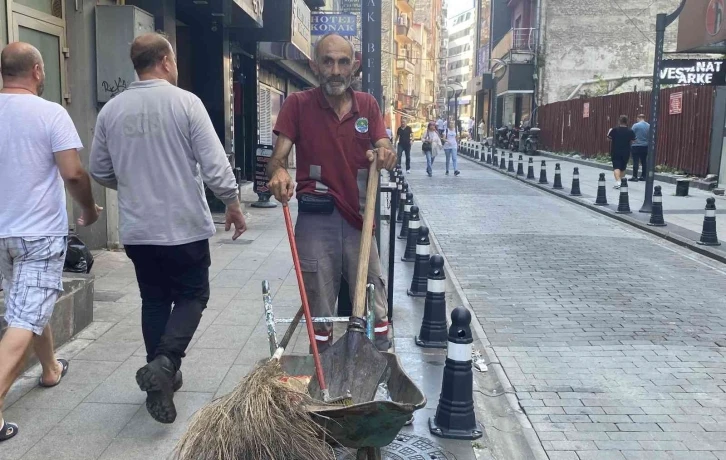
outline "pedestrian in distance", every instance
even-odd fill
[[[56,301],[63,290],[62,273],[67,249],[68,225],[64,184],[71,196],[81,207],[81,215],[76,222],[81,227],[97,222],[101,208],[97,206],[92,195],[90,178],[82,165],[78,152],[83,146],[71,118],[62,106],[41,98],[45,80],[44,62],[40,52],[29,43],[15,42],[5,47],[0,55],[0,74],[4,83],[0,93],[0,274],[4,285],[6,330],[0,342],[0,443],[18,435],[18,425],[4,419],[1,410],[9,389],[23,368],[27,351],[31,345],[43,368],[38,383],[42,387],[53,387],[59,384],[69,369],[68,361],[56,358],[52,333],[49,323]]]
[[[146,406],[150,416],[162,423],[173,423],[176,417],[173,394],[182,384],[181,365],[187,348],[197,328],[209,298],[210,239],[216,232],[205,196],[204,183],[226,206],[225,229],[235,228],[233,240],[238,238],[247,228],[238,197],[238,187],[226,154],[201,100],[196,96],[177,87],[178,72],[175,55],[169,42],[160,34],[150,33],[137,37],[131,45],[130,57],[139,79],[105,105],[98,115],[91,155],[91,175],[101,185],[118,191],[120,240],[134,266],[142,300],[141,318],[147,363],[136,372],[136,380],[141,390],[147,393]]]
[[[646,122],[646,118],[644,114],[639,114],[637,118],[638,121],[631,128],[635,134],[635,140],[633,143],[631,148],[633,160],[633,175],[629,180],[636,183],[638,180],[645,181],[646,179],[646,166],[650,128],[650,124]],[[638,175],[639,167],[642,167],[642,171],[640,177]]]
[[[359,254],[370,162],[377,161],[377,169],[393,169],[398,161],[387,136],[379,105],[370,94],[350,89],[351,76],[361,67],[350,42],[337,34],[327,34],[316,43],[310,66],[318,78],[320,87],[290,94],[283,104],[274,129],[278,137],[268,167],[269,187],[277,200],[286,205],[296,191],[298,210],[295,234],[307,297],[314,317],[333,317],[342,279],[346,279],[351,292],[355,292],[358,257],[369,257],[368,283],[374,284],[375,346],[380,350],[388,350],[387,288],[383,279],[377,246],[373,243],[369,254]],[[333,344],[332,323],[316,323],[314,329],[316,344],[321,353]],[[286,167],[286,161],[294,145],[296,149],[296,189]]]
[[[410,157],[412,137],[412,130],[410,126],[409,127],[404,117],[401,121],[401,125],[397,130],[395,142],[397,143],[397,165],[401,167],[403,152],[406,156],[406,174],[410,173]]]
[[[458,169],[457,153],[458,149],[458,142],[460,138],[459,132],[456,128],[455,121],[450,121],[448,128],[445,129],[443,137],[444,143],[444,150],[446,157],[446,175],[449,175],[449,165],[451,160],[455,176],[459,176],[460,172]]]
[[[447,125],[447,122],[445,121],[443,116],[439,116],[438,120],[436,122],[436,127],[441,137],[443,135]]]
[[[432,177],[433,170],[432,168],[434,159],[443,148],[442,142],[434,122],[430,122],[428,125],[427,130],[422,139],[422,149],[427,161],[427,166],[426,171],[429,177]]]
[[[483,142],[486,136],[486,125],[483,118],[481,118],[478,127],[478,139],[476,139],[480,142]]]
[[[622,114],[619,118],[619,126],[611,129],[608,133],[608,137],[611,141],[611,157],[615,181],[614,189],[620,189],[621,180],[625,175],[630,155],[631,145],[636,138],[635,134],[632,129],[628,126],[628,117]]]
[[[393,143],[393,136],[392,131],[390,127],[386,126],[386,133],[390,141]]]

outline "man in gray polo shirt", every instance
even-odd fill
[[[633,159],[633,176],[629,180],[633,182],[640,180],[645,181],[647,176],[646,171],[646,165],[648,150],[648,144],[650,125],[645,120],[645,115],[641,114],[637,116],[638,121],[631,127],[636,136],[636,138],[631,147],[631,151]],[[642,172],[639,179],[638,177],[639,165],[642,166]]]
[[[151,416],[161,423],[172,423],[177,417],[172,395],[181,385],[181,361],[198,325],[209,298],[209,279],[210,253],[208,239],[216,232],[205,197],[203,181],[226,206],[226,231],[235,226],[234,240],[247,229],[240,205],[236,181],[225,153],[202,102],[193,94],[176,87],[178,74],[174,52],[169,42],[159,34],[147,34],[136,38],[131,47],[131,59],[140,81],[132,83],[129,88],[106,104],[99,114],[91,154],[90,173],[98,183],[118,191],[121,242],[134,265],[142,299],[142,326],[148,364],[137,371],[136,380],[141,390],[147,392],[146,406]]]

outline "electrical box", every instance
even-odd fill
[[[125,90],[129,84],[138,79],[129,56],[130,47],[134,39],[140,35],[147,33],[154,32],[154,16],[134,6],[128,5],[115,6],[109,5],[98,5],[95,9],[96,18],[97,98],[99,103],[105,103]]]

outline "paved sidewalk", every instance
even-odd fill
[[[443,158],[435,160],[433,178],[425,177],[425,161],[418,148],[412,155],[414,162],[409,180],[416,200],[447,257],[463,293],[487,335],[492,357],[501,363],[521,405],[551,460],[628,459],[726,459],[726,353],[726,272],[724,265],[465,160],[460,162],[461,177],[443,176]],[[551,182],[554,165],[550,159],[548,173]],[[583,174],[583,186],[593,178]],[[611,188],[609,200],[617,198]],[[566,187],[571,176],[563,176]]]
[[[267,279],[272,286],[274,311],[277,317],[292,317],[299,306],[299,296],[281,210],[249,208],[248,230],[236,243],[222,230],[212,239],[211,298],[183,364],[184,385],[175,398],[178,414],[175,424],[163,425],[152,420],[144,406],[145,394],[139,391],[134,379],[135,371],[146,362],[140,324],[140,299],[132,265],[123,252],[101,252],[97,254],[93,272],[97,278],[95,288],[94,323],[58,351],[59,357],[70,359],[70,371],[59,386],[52,389],[37,389],[38,366],[34,367],[13,386],[6,404],[5,418],[20,423],[20,432],[17,437],[0,445],[0,460],[94,459],[110,460],[163,459],[169,456],[194,412],[213,399],[230,391],[258,360],[270,356],[263,315],[261,281]],[[420,450],[407,451],[461,460],[475,459],[471,442],[432,439],[428,432],[428,418],[434,415],[438,400],[446,350],[423,350],[413,345],[413,336],[419,333],[424,299],[414,299],[404,295],[412,277],[412,265],[399,262],[405,242],[397,240],[394,324],[396,329],[396,350],[406,370],[427,394],[428,405],[416,413],[414,425],[403,429],[401,438],[391,448],[405,454],[403,443]],[[301,326],[293,339],[290,352],[304,355],[308,349],[307,336]],[[486,437],[477,442],[479,459],[492,459],[490,452],[497,451]],[[485,421],[493,417],[479,409],[479,419]],[[410,458],[391,453],[388,459]],[[387,263],[387,249],[384,241],[383,261]]]

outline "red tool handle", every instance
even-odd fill
[[[283,210],[287,232],[290,244],[294,266],[306,321],[307,330],[313,353],[313,357],[317,376],[320,387],[323,391],[327,389],[324,377],[321,363],[314,332],[312,318],[306,293],[296,244],[290,211],[287,203],[283,203]]]

